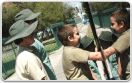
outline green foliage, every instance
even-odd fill
[[[40,27],[44,27],[48,26],[48,27],[52,24],[63,21],[64,21],[63,17],[64,19],[63,14],[63,10],[61,9],[62,7],[62,3],[58,2],[49,2],[41,3],[42,2],[35,4],[37,5],[35,9],[33,10],[37,12],[37,11],[41,11],[41,14],[38,18],[40,24],[38,25],[40,25],[39,28],[40,29],[42,28]]]
[[[72,12],[73,8],[67,5],[67,6],[65,5],[61,2],[12,2],[14,3],[7,5],[9,6],[4,7],[3,5],[2,12],[2,37],[7,37],[9,36],[9,32],[8,34],[10,26],[15,22],[14,17],[17,13],[24,9],[28,9],[27,8],[34,12],[34,13],[39,12],[41,12],[41,16],[40,14],[37,18],[39,21],[39,25],[38,29],[41,30],[45,30],[45,28],[51,26],[49,25],[54,24],[59,22],[63,22],[72,18],[74,14]],[[66,11],[64,10],[65,8],[66,10]]]
[[[8,37],[9,35],[9,29],[11,25],[15,22],[14,17],[17,13],[19,10],[20,9],[16,7],[16,4],[14,4],[10,5],[12,4],[8,5],[5,7],[4,5],[2,8],[2,37]]]
[[[102,11],[107,9],[116,7],[119,8],[119,7],[122,8],[130,7],[130,4],[127,2],[89,2],[90,8],[92,13]],[[86,11],[85,5],[83,1],[82,3],[82,6],[85,11]]]
[[[90,9],[92,13],[98,12],[98,13],[102,11],[107,9],[116,7],[119,8],[119,7],[122,8],[130,7],[130,4],[127,2],[89,2]],[[85,5],[85,3],[84,2],[80,2],[82,3],[83,10],[86,12],[87,11]],[[88,15],[87,14],[87,16],[88,16]]]
[[[101,11],[111,8],[117,7],[118,9],[119,7],[122,8],[130,7],[130,4],[127,2],[94,2],[96,3],[92,2],[90,3],[91,11],[94,12],[99,11],[97,12]]]

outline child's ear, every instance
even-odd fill
[[[73,38],[70,36],[68,36],[68,40],[69,42],[73,41]]]
[[[121,28],[125,27],[124,26],[124,22],[122,20],[120,24]]]

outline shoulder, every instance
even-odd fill
[[[118,40],[114,43],[119,45],[123,43],[130,42],[130,29],[126,31],[117,39]],[[130,43],[126,43],[128,44]]]
[[[63,53],[66,55],[81,56],[82,55],[89,55],[90,53],[90,52],[76,47],[70,46],[66,46],[68,47],[64,47],[64,49]]]
[[[71,53],[69,54],[77,53],[81,51],[85,51],[81,49],[76,47],[70,46],[65,46],[63,52],[65,53],[69,53],[67,54]]]
[[[76,47],[70,46],[66,46],[65,45],[64,50],[83,50],[81,49]]]
[[[30,59],[34,57],[35,57],[34,54],[28,51],[24,51],[20,53],[17,57],[17,59],[26,60],[28,60],[30,57]]]
[[[120,39],[126,39],[124,40],[130,39],[130,29],[126,30],[119,38]]]
[[[119,52],[121,53],[130,47],[130,30],[128,30],[124,32],[117,40],[112,46],[114,48]]]
[[[125,34],[129,35],[130,33],[130,29],[126,30],[122,35],[127,35]]]

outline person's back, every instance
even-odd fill
[[[27,51],[24,51],[22,52],[17,56],[15,68],[16,73],[19,79],[20,77],[20,80],[41,80],[43,77],[45,80],[49,80],[49,78],[45,70],[41,61],[37,56],[32,53]]]

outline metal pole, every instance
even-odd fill
[[[95,30],[95,26],[93,20],[89,6],[88,2],[84,2],[86,7],[87,12],[89,19],[92,31],[97,45],[98,51],[100,51],[104,60],[103,62],[102,60],[103,64],[107,77],[109,81],[110,79],[109,73],[107,67],[108,69],[106,62],[106,60],[104,56],[103,51],[100,45],[99,38],[98,40],[97,34]]]

